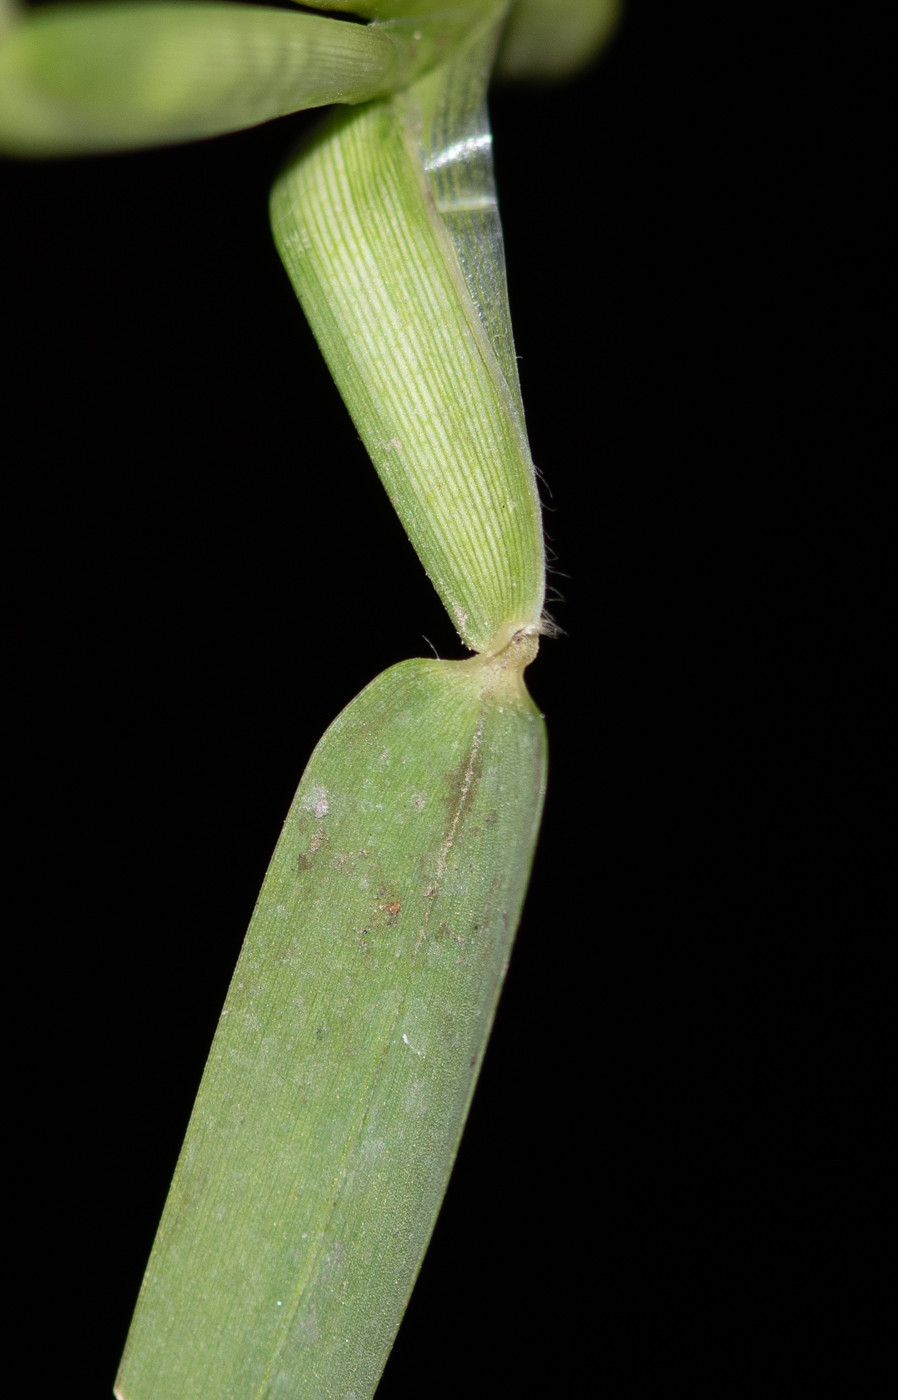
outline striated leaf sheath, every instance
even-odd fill
[[[332,119],[278,180],[272,195],[272,226],[281,255],[325,358],[398,514],[465,644],[479,651],[503,647],[515,631],[540,625],[545,587],[540,506],[524,426],[508,316],[504,266],[483,105],[488,28],[456,63],[448,62],[401,94]]]

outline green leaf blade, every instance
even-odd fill
[[[148,1270],[117,1385],[121,1400],[336,1400],[373,1394],[422,1258],[449,1175],[510,951],[533,851],[545,781],[543,724],[523,686],[520,667],[536,643],[524,637],[502,658],[461,663],[417,661],[397,665],[373,682],[331,726],[308,766],[275,853],[229,993]]]
[[[236,4],[112,4],[47,6],[13,27],[0,47],[0,149],[16,155],[47,156],[118,150],[206,137],[247,127],[296,110],[332,103],[356,103],[393,89],[400,80],[400,55],[395,42],[381,29],[314,16]]]

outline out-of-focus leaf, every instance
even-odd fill
[[[272,224],[279,250],[325,357],[401,520],[464,642],[475,650],[501,647],[520,628],[538,629],[544,596],[544,566],[539,501],[524,429],[505,297],[504,268],[489,165],[489,134],[482,117],[486,44],[504,5],[488,12],[483,32],[472,31],[467,55],[472,81],[450,61],[395,98],[335,119],[291,165],[272,191]]]
[[[441,25],[458,23],[469,24],[472,16],[496,6],[496,0],[350,0],[347,4],[341,0],[340,9],[367,19],[388,21],[409,19],[420,20],[435,20]],[[333,0],[296,0],[305,6],[325,10],[335,9]]]
[[[4,35],[16,22],[18,18],[18,6],[14,0],[0,0],[0,42]]]
[[[465,662],[409,661],[384,673],[348,707],[325,735],[306,770],[269,869],[226,1002],[150,1262],[116,1387],[120,1400],[365,1400],[375,1388],[423,1256],[452,1165],[517,924],[538,824],[545,776],[544,727],[523,686],[522,667],[536,648],[535,638],[518,638],[502,656]]]
[[[0,150],[19,155],[62,155],[184,141],[238,129],[290,112],[329,103],[356,103],[393,90],[419,67],[399,41],[383,28],[247,5],[150,3],[63,5],[43,7],[13,26],[0,46]]]
[[[501,79],[547,82],[562,80],[578,72],[591,62],[613,35],[622,13],[622,0],[516,0],[503,35],[496,61],[496,76]]]

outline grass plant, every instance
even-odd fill
[[[23,158],[120,150],[220,134],[307,107],[339,104],[288,162],[271,195],[275,243],[334,378],[408,536],[472,658],[466,661],[405,660],[375,678],[332,724],[313,754],[283,828],[233,977],[136,1309],[115,1392],[123,1400],[261,1400],[265,1397],[360,1400],[373,1394],[419,1269],[452,1167],[514,938],[539,825],[546,770],[545,729],[522,678],[551,622],[544,616],[545,568],[539,502],[524,422],[509,313],[485,94],[494,67],[515,79],[557,79],[585,64],[609,34],[617,9],[609,0],[358,0],[346,7],[366,23],[308,13],[233,4],[73,4],[5,14],[0,53],[0,147]]]

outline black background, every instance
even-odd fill
[[[760,7],[633,2],[617,44],[586,79],[555,93],[496,93],[492,106],[512,305],[534,456],[544,476],[561,638],[544,644],[529,681],[551,729],[551,781],[533,883],[487,1060],[444,1211],[377,1399],[605,1394],[630,1398],[682,1386],[717,1394],[802,1394],[843,1365],[865,1271],[876,1124],[869,1079],[883,1029],[874,992],[880,935],[868,877],[862,785],[875,768],[871,603],[879,588],[875,340],[880,194],[865,157],[877,96],[864,15],[825,5]],[[329,379],[269,238],[266,192],[311,113],[217,140],[134,156],[1,167],[6,369],[9,758],[26,776],[10,806],[21,844],[10,876],[23,901],[11,935],[9,1112],[26,1250],[15,1270],[38,1341],[38,1373],[54,1393],[106,1396],[233,963],[285,810],[311,749],[333,716],[381,669],[409,655],[462,653]]]

